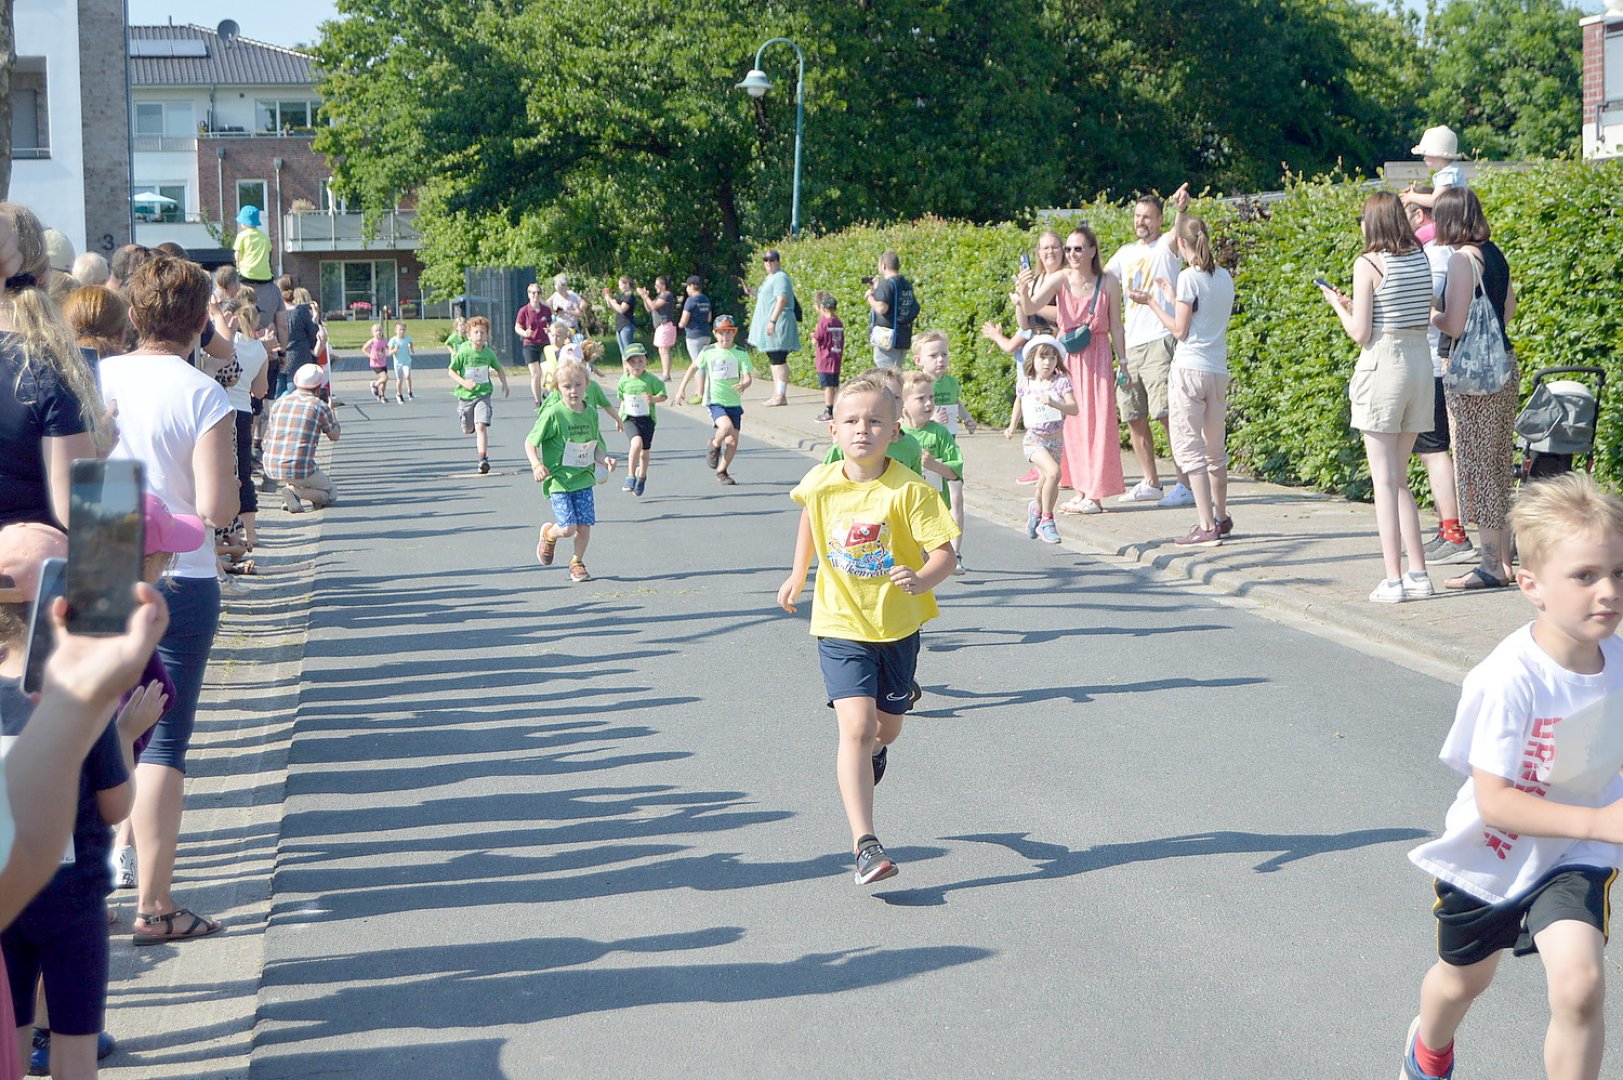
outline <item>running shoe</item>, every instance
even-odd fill
[[[1040,520],[1040,516],[1038,505],[1035,501],[1030,501],[1028,505],[1027,534],[1029,539],[1036,539],[1038,535],[1038,527]]]
[[[490,471],[490,466],[487,457],[480,457],[478,464],[478,471],[482,474],[488,474]]]
[[[49,1062],[51,1038],[51,1032],[37,1028],[33,1029],[28,1075],[33,1076],[50,1076]],[[112,1055],[117,1049],[116,1041],[107,1031],[101,1031],[97,1038],[97,1060],[101,1061]]]
[[[955,557],[955,564],[952,572],[953,576],[964,576],[966,573],[962,556],[960,554]]]
[[[1170,487],[1156,505],[1162,508],[1174,508],[1190,506],[1194,503],[1193,494],[1188,487],[1181,483],[1176,483]]]
[[[1220,528],[1214,525],[1211,529],[1203,529],[1197,522],[1190,532],[1174,541],[1175,545],[1188,547],[1193,546],[1217,546],[1221,544],[1222,538]]]
[[[720,447],[712,444],[708,448],[706,461],[709,468],[714,470],[718,467],[721,455],[721,451]]]
[[[1479,555],[1468,537],[1461,541],[1452,541],[1440,533],[1424,544],[1425,561],[1429,564],[1449,564],[1475,562]]]
[[[640,497],[644,494],[646,482],[646,477],[637,478],[634,494]]]
[[[831,410],[824,408],[817,417],[816,421],[821,423],[832,422],[833,418]]]
[[[536,553],[540,565],[551,565],[555,558],[557,539],[550,531],[549,526],[543,525],[541,530]]]
[[[1127,493],[1119,497],[1118,502],[1125,504],[1140,502],[1158,502],[1162,499],[1164,494],[1161,488],[1150,484],[1146,481],[1140,481]]]
[[[1454,1069],[1452,1064],[1442,1076],[1434,1077],[1421,1071],[1416,1058],[1414,1048],[1417,1041],[1420,1019],[1418,1016],[1412,1021],[1406,1039],[1402,1069],[1397,1080],[1452,1080]]]
[[[115,846],[110,859],[113,871],[115,887],[121,889],[131,889],[137,886],[137,869],[135,849],[131,846]]]
[[[291,487],[283,488],[283,502],[285,510],[289,513],[294,514],[300,514],[304,512],[304,508],[302,503]]]
[[[1231,516],[1225,516],[1218,522],[1218,526],[1220,534],[1223,538],[1229,537],[1233,530],[1233,524]]]
[[[621,491],[636,494],[636,478],[628,476],[625,481]]]
[[[725,486],[736,486],[736,482],[725,469],[716,473],[718,482]]]
[[[895,876],[898,871],[896,864],[887,856],[884,849],[876,837],[866,836],[858,853],[856,861],[855,882],[860,885],[871,884]]]
[[[591,576],[587,570],[583,562],[577,559],[572,559],[569,569],[570,578],[572,582],[586,582],[591,580]]]
[[[1026,473],[1018,478],[1015,483],[1023,485],[1034,485],[1038,482],[1039,476],[1038,471],[1034,466]]]
[[[877,787],[884,775],[886,770],[888,757],[888,746],[883,746],[872,757],[873,783]]]
[[[1371,602],[1380,603],[1402,603],[1407,597],[1402,580],[1398,579],[1383,580],[1370,594],[1368,598]]]
[[[1057,531],[1056,523],[1052,517],[1046,517],[1039,522],[1037,528],[1037,537],[1045,543],[1054,544],[1060,543],[1061,539]]]
[[[397,395],[397,404],[403,405],[405,402],[405,398]]]
[[[910,708],[917,705],[923,695],[922,687],[916,680],[910,681]]]

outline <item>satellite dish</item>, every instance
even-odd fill
[[[226,19],[219,23],[216,32],[222,47],[229,49],[234,45],[240,34],[240,26],[235,20]]]

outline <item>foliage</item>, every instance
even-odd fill
[[[1360,438],[1350,427],[1347,385],[1358,352],[1312,282],[1317,275],[1350,289],[1351,267],[1362,246],[1355,221],[1370,186],[1337,176],[1313,181],[1293,177],[1283,198],[1265,205],[1199,202],[1191,210],[1209,220],[1219,257],[1236,272],[1237,307],[1228,334],[1231,370],[1230,447],[1236,469],[1266,479],[1359,497],[1368,496],[1368,475]],[[1623,386],[1623,280],[1616,274],[1616,254],[1623,246],[1623,163],[1584,164],[1568,161],[1486,174],[1475,184],[1509,263],[1519,303],[1510,328],[1527,388],[1535,371],[1547,366],[1589,364],[1605,367],[1614,387]],[[884,228],[865,227],[779,246],[810,321],[810,296],[821,287],[836,294],[848,332],[848,371],[866,367],[866,313],[861,282],[887,247],[898,251],[920,298],[919,328],[947,331],[953,369],[964,385],[966,403],[982,422],[1004,423],[1012,396],[1011,364],[978,334],[983,320],[1012,325],[1006,293],[1020,251],[1034,246],[1037,230],[1007,224],[982,227],[930,219]],[[1603,400],[1597,472],[1617,482],[1623,477],[1623,397],[1614,391]],[[1103,203],[1082,210],[1107,253],[1131,238],[1129,206]],[[810,346],[790,359],[795,381],[812,385]]]

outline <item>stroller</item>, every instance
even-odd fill
[[[1514,471],[1519,481],[1535,480],[1572,471],[1576,457],[1585,457],[1584,468],[1593,470],[1597,420],[1606,377],[1604,369],[1596,366],[1545,367],[1534,375],[1532,390],[1514,425],[1519,461]],[[1594,385],[1562,376],[1588,376]]]

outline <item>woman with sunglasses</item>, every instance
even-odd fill
[[[1065,417],[1062,484],[1072,487],[1076,495],[1058,508],[1064,513],[1095,514],[1103,512],[1105,499],[1125,492],[1116,404],[1113,358],[1124,354],[1121,283],[1103,270],[1096,237],[1088,226],[1078,226],[1067,236],[1063,249],[1065,265],[1059,273],[1047,275],[1039,285],[1032,270],[1022,270],[1018,277],[1019,310],[1029,318],[1052,302],[1056,304],[1059,336],[1067,351],[1067,368],[1078,408],[1077,415]]]

